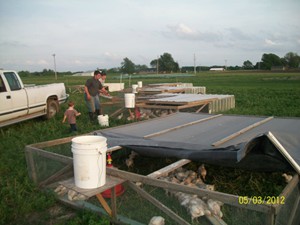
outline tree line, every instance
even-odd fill
[[[173,72],[191,72],[195,70],[199,72],[200,71],[206,71],[211,70],[209,69],[213,67],[220,68],[224,68],[224,66],[220,66],[216,65],[212,66],[197,66],[195,69],[194,66],[184,66],[180,68],[178,63],[175,61],[170,53],[165,53],[156,59],[153,59],[150,63],[150,69],[145,65],[136,65],[128,58],[124,58],[120,68],[120,72],[130,74],[142,72],[172,73]],[[252,69],[261,70],[270,70],[274,68],[280,69],[299,69],[300,61],[300,57],[297,53],[289,52],[282,58],[272,53],[267,54],[267,53],[263,54],[260,62],[258,62],[254,65],[250,60],[246,60],[241,67],[239,66],[229,66],[224,69],[231,70],[242,70],[240,69],[249,70],[254,70]]]
[[[224,68],[225,66],[214,65],[212,66],[197,66],[195,69],[194,66],[183,66],[180,68],[179,64],[175,61],[170,53],[165,53],[154,59],[150,63],[150,68],[146,65],[140,65],[133,63],[129,58],[125,57],[121,63],[121,67],[108,69],[108,72],[120,72],[125,74],[144,73],[159,73],[192,72],[196,69],[197,72],[210,70],[211,67],[218,68]],[[262,56],[261,61],[256,63],[255,65],[249,60],[244,61],[243,66],[229,66],[224,69],[231,70],[270,70],[274,69],[278,70],[299,69],[300,61],[300,57],[297,53],[289,52],[282,58],[272,53],[264,53]],[[54,71],[49,69],[45,69],[41,72],[35,72],[31,73],[27,71],[21,71],[18,73],[22,76],[42,76],[53,75]],[[68,71],[69,72],[60,72],[56,74],[59,76],[68,75],[72,75],[72,72]]]

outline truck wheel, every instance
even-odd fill
[[[47,102],[47,113],[46,118],[49,119],[55,116],[59,111],[59,105],[57,101],[53,99],[49,99]]]

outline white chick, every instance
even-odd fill
[[[205,215],[205,214],[204,210],[205,211],[201,205],[190,205],[188,209],[189,209],[189,212],[191,215],[192,222],[194,222],[194,219],[198,219],[197,218]]]
[[[123,118],[123,113],[121,113],[118,117],[117,115],[117,119],[119,119],[119,120]]]
[[[76,201],[77,200],[82,200],[82,201],[87,199],[87,196],[86,196],[82,194],[78,194],[74,196],[72,200]]]
[[[207,204],[209,209],[212,213],[214,215],[220,218],[221,218],[223,214],[222,214],[220,205],[214,200],[210,199],[208,199]]]
[[[72,190],[69,190],[68,193],[68,198],[71,202],[77,194],[77,192]]]
[[[207,204],[201,199],[197,197],[193,197],[190,201],[189,204],[192,205],[200,205],[202,206],[204,210],[204,214],[207,216],[211,216],[211,212],[208,208]]]
[[[56,194],[57,192],[57,195],[61,196],[65,194],[67,192],[67,188],[62,185],[59,185],[54,191]]]
[[[200,167],[199,165],[198,172],[199,175],[202,179],[203,177],[204,182],[207,174],[207,172],[205,168],[204,164],[203,163]]]
[[[285,178],[285,182],[288,183],[292,180],[293,177],[292,176],[285,173],[283,173],[282,176],[283,177]]]
[[[163,217],[159,216],[155,216],[153,217],[152,217],[148,224],[149,225],[164,225],[165,223],[165,219]]]

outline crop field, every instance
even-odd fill
[[[69,132],[69,124],[62,124],[63,113],[67,108],[67,104],[63,104],[60,111],[56,117],[50,120],[45,120],[38,118],[2,128],[0,130],[0,224],[110,224],[106,219],[88,211],[77,211],[64,206],[57,202],[53,193],[41,190],[32,183],[28,175],[24,151],[26,145],[75,135]],[[242,72],[231,72],[207,72],[199,73],[195,76],[179,77],[134,77],[123,79],[126,88],[140,80],[144,81],[143,85],[155,83],[167,83],[176,82],[191,83],[195,86],[205,86],[207,94],[230,94],[235,96],[236,107],[228,111],[219,113],[228,114],[255,115],[283,117],[300,117],[300,73]],[[35,76],[22,78],[25,84],[43,84],[61,82],[65,83],[67,91],[70,95],[69,100],[75,101],[75,108],[83,114],[77,119],[78,135],[101,129],[98,124],[90,122],[88,116],[82,93],[72,91],[72,85],[83,85],[88,77],[60,76],[55,81],[54,77],[39,77]],[[109,126],[116,126],[129,123],[126,119],[112,119]],[[119,74],[107,75],[107,82],[118,82]],[[107,115],[116,109],[108,105],[103,109]],[[256,183],[258,189],[263,189],[264,193],[274,192]],[[245,182],[241,179],[235,182],[237,186]],[[211,171],[219,169],[211,167]],[[111,93],[115,95],[122,95],[119,93]],[[253,174],[247,174],[250,178]],[[220,179],[214,182],[221,182]]]

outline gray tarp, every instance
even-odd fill
[[[118,145],[131,148],[143,155],[158,157],[172,157],[189,159],[195,161],[199,161],[217,165],[245,168],[252,170],[274,171],[291,170],[294,168],[299,174],[300,156],[300,118],[273,118],[250,116],[224,115],[217,116],[208,114],[186,113],[177,113],[168,116],[98,131],[97,134],[107,137],[109,147]],[[214,147],[213,144],[228,137],[228,140]],[[280,147],[274,143],[273,137],[279,143]]]

